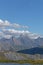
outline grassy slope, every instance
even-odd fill
[[[32,60],[28,58],[28,60],[11,60],[7,59],[4,55],[5,52],[0,52],[0,62],[5,63],[20,63],[21,64],[26,63],[37,64],[43,64],[43,60]],[[25,57],[27,56],[24,54],[20,54]]]
[[[15,60],[17,61],[9,60],[0,60],[1,63],[17,63],[21,64],[26,63],[37,64],[43,64],[43,60]]]
[[[43,64],[43,60],[19,60],[17,61],[13,61],[16,63],[20,63],[21,64],[26,63],[37,64]]]

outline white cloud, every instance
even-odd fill
[[[27,30],[28,26],[24,26],[16,23],[12,23],[6,20],[2,20],[2,19],[0,19],[0,38],[2,36],[2,37],[11,37],[12,35],[20,35],[21,33],[27,33],[27,31],[24,31],[25,27]],[[19,29],[22,29],[22,31],[19,30]],[[16,29],[16,30],[15,30]],[[18,30],[17,29],[18,29]]]
[[[31,39],[36,39],[41,36],[35,33],[30,33],[29,36]]]
[[[3,35],[4,38],[10,39],[12,36],[13,35]]]
[[[32,39],[35,39],[39,37],[39,36],[42,37],[40,35],[29,32],[28,29],[30,27],[22,25],[14,23],[12,23],[6,20],[4,21],[0,19],[0,37],[10,38],[11,36],[15,36],[23,34],[24,36],[24,34]],[[17,29],[18,29],[18,30],[17,31]],[[22,30],[19,30],[20,29]],[[25,31],[25,29],[26,29],[26,30]]]
[[[10,22],[6,20],[5,19],[4,25],[7,26],[11,26]]]
[[[18,28],[28,28],[28,26],[23,26],[19,24],[15,23],[10,23],[10,22],[6,20],[4,21],[0,19],[0,27],[3,28],[9,27]]]
[[[3,29],[3,32],[6,34],[10,35],[14,36],[12,35],[16,36],[21,35],[21,34],[27,36],[32,39],[38,39],[36,38],[40,37],[40,35],[33,33],[32,33],[27,30],[28,31],[21,30],[9,29]]]
[[[0,19],[0,28],[5,28],[9,26],[11,26],[10,22],[9,22],[6,20],[4,21]]]
[[[0,24],[3,24],[3,20],[0,19]]]
[[[21,30],[9,29],[5,29],[1,30],[5,33],[10,34],[26,34],[27,32],[27,34],[31,32],[27,31]]]
[[[15,23],[14,22],[13,27],[17,28],[21,28],[21,25]]]

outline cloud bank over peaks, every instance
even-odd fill
[[[5,37],[8,38],[8,37],[10,38],[12,35],[20,35],[21,33],[27,33],[28,31],[24,31],[25,28],[25,30],[29,28],[28,26],[20,25],[21,24],[13,23],[8,21],[8,20],[2,20],[2,19],[0,19],[0,37]],[[19,30],[19,29],[22,29],[22,31]],[[17,30],[18,29],[18,30]]]
[[[30,27],[22,25],[14,23],[12,23],[6,20],[4,21],[0,19],[0,38],[4,37],[7,38],[11,38],[13,36],[20,36],[21,34],[25,36],[27,36],[32,39],[35,39],[42,36],[39,35],[34,33],[29,32],[28,29]]]
[[[42,37],[39,35],[34,33],[32,33],[27,30],[27,31],[24,31],[24,30],[15,30],[15,29],[3,29],[3,33],[5,33],[7,35],[6,37],[9,36],[11,37],[11,36],[16,36],[17,37],[17,36],[23,35],[23,36],[26,36],[32,39],[37,39],[38,37]],[[12,35],[10,36],[10,35]],[[5,37],[5,36],[4,36]]]

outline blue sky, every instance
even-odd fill
[[[5,20],[7,20],[11,22],[11,23],[15,23],[23,25],[29,26],[29,31],[36,33],[43,34],[43,0],[0,0],[0,19]]]

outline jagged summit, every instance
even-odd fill
[[[39,37],[35,39],[33,37],[35,37],[35,35],[29,33],[29,34],[26,33],[26,34],[20,34],[20,35],[17,34],[19,36],[16,36],[16,35],[12,36],[9,38],[4,37],[0,39],[0,50],[10,50],[11,51],[11,48],[13,51],[16,51],[16,50],[29,49],[29,48],[39,47],[39,46],[43,46],[43,38]],[[32,36],[34,36],[32,37]]]

